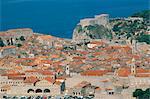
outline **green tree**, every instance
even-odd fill
[[[25,41],[25,40],[24,36],[21,36],[20,39],[21,41]]]
[[[149,94],[150,94],[150,88],[147,88],[145,92]]]
[[[144,93],[142,97],[139,98],[142,99],[150,99],[150,94],[146,93],[145,94]]]
[[[144,34],[143,34],[139,36],[138,35],[137,40],[140,42],[147,42],[145,43],[150,44],[150,35]]]
[[[145,92],[141,89],[136,89],[133,93],[133,97],[137,97],[135,98],[140,99],[140,97],[142,97],[144,93]]]
[[[141,17],[145,19],[145,20],[149,20],[150,18],[150,10],[145,10],[141,12],[138,12],[132,15],[132,17]]]
[[[21,44],[16,44],[17,47],[21,47],[23,45]]]
[[[76,30],[77,28],[78,33],[82,32],[82,26],[81,25],[77,25]]]
[[[0,37],[0,47],[4,47],[5,45],[2,39]]]

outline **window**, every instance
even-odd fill
[[[34,90],[32,89],[30,89],[26,92],[28,93],[32,92],[33,94]]]
[[[50,90],[49,89],[45,89],[44,92],[45,93],[50,93]]]
[[[37,93],[42,93],[42,90],[41,89],[37,89],[36,92]]]
[[[73,95],[75,95],[75,92],[73,92]]]

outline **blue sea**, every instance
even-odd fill
[[[90,17],[94,17],[94,15],[99,14],[106,13],[110,14],[110,17],[126,17],[132,15],[133,13],[148,9],[149,9],[150,4],[149,0],[0,0],[0,27],[0,31],[3,31],[14,28],[31,28],[36,32],[48,34],[55,36],[66,38],[71,38],[73,30],[80,19]]]

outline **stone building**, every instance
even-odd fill
[[[100,14],[102,15],[97,15],[95,16],[96,24],[105,26],[106,27],[109,23],[109,15],[107,14]]]
[[[25,82],[22,80],[11,80],[6,77],[1,77],[0,80],[1,80],[0,83],[0,94],[17,95],[15,94],[20,95],[28,95],[26,96],[30,95],[33,96],[31,95],[37,96],[35,95],[39,96],[37,95],[53,96],[61,95],[65,88],[65,83],[64,81],[60,81],[56,80],[56,81],[50,78],[46,78],[42,80],[34,80],[32,77],[30,80],[26,80]],[[26,84],[28,83],[33,83],[31,84]]]
[[[109,15],[107,14],[103,14],[99,15],[95,15],[95,18],[87,18],[80,20],[79,26],[80,25],[83,27],[91,25],[96,25],[94,24],[100,25],[104,25],[102,26],[107,27],[109,24]]]
[[[96,20],[93,18],[88,18],[80,20],[80,23],[79,24],[83,27],[96,24]]]
[[[42,36],[38,36],[37,39],[39,42],[40,43],[44,45],[46,49],[47,48],[53,48],[54,46],[55,38],[53,36],[47,35],[40,35]]]
[[[24,85],[24,83],[22,79],[18,79],[14,80],[10,79],[6,76],[0,76],[0,95],[2,93],[6,93],[10,91],[12,88],[13,87],[18,87],[16,86],[20,87],[23,87]]]
[[[16,53],[16,47],[14,46],[7,46],[5,47],[0,47],[0,58],[2,58],[9,55],[15,55]]]
[[[69,89],[69,94],[73,96],[81,97],[90,95],[94,95],[95,89],[95,87],[91,85],[92,84],[86,81],[82,81],[82,82],[73,87],[74,88]]]

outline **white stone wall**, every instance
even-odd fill
[[[109,22],[109,15],[107,14],[100,14],[102,15],[97,15],[95,16],[96,22],[99,26],[100,25],[107,26]]]
[[[7,49],[2,49],[0,52],[0,58],[2,58],[8,55],[12,55],[13,53],[13,56],[16,52],[16,49],[14,48],[5,48]]]
[[[93,18],[86,18],[88,19],[84,19],[80,20],[80,25],[83,27],[91,25],[94,25],[95,23],[95,19]]]

